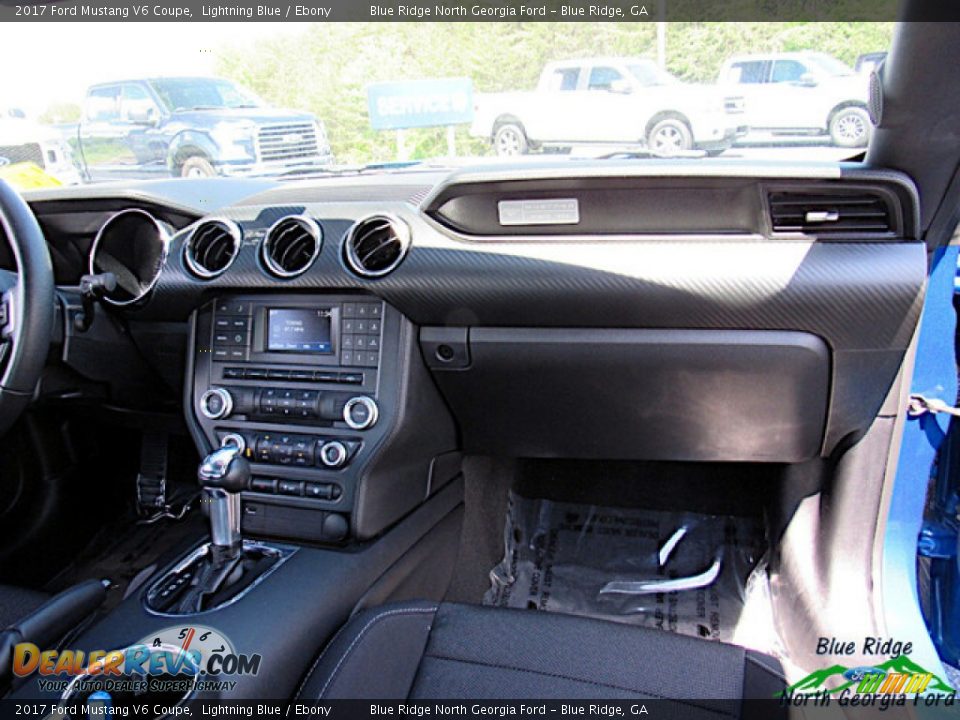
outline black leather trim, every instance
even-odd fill
[[[0,691],[1,693],[12,672],[13,647],[20,642],[30,642],[43,648],[54,644],[97,609],[106,598],[106,587],[99,580],[89,580],[69,588],[53,597],[21,618],[12,623],[0,633]]]

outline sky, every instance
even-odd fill
[[[122,22],[42,22],[0,25],[0,67],[6,68],[0,75],[0,107],[18,107],[35,117],[56,102],[81,102],[88,86],[95,83],[131,77],[165,75],[208,75],[214,72],[216,50],[224,46],[243,45],[265,37],[303,32],[306,24],[296,23]]]

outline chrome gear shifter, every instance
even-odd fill
[[[241,533],[241,491],[248,487],[252,470],[243,455],[242,443],[226,440],[223,446],[204,458],[198,470],[198,478],[201,485],[203,502],[208,508],[211,530],[211,541],[197,548],[149,588],[145,601],[150,610],[166,614],[188,615],[222,606],[240,596],[281,561],[285,554],[283,549],[243,540]]]
[[[233,443],[228,443],[206,457],[202,462],[198,471],[198,478],[203,490],[203,502],[207,505],[210,519],[212,545],[228,556],[238,552],[242,545],[240,522],[241,505],[240,500],[240,492],[247,487],[251,474],[250,465],[242,456],[242,448]]]

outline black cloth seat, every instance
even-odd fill
[[[327,646],[301,684],[297,697],[303,700],[332,699],[675,699],[684,717],[703,713],[704,717],[742,716],[743,698],[771,699],[784,688],[782,668],[776,659],[736,646],[598,620],[550,613],[455,604],[419,602],[389,605],[361,612],[349,621]]]
[[[30,614],[48,600],[50,596],[38,591],[7,585],[0,585],[0,630],[4,629]]]

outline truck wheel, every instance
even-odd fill
[[[529,144],[522,126],[515,123],[508,123],[498,126],[494,134],[493,143],[497,156],[516,156],[526,154],[529,149]]]
[[[204,158],[199,156],[194,156],[189,158],[182,164],[180,173],[181,177],[188,178],[199,178],[212,177],[216,175],[216,171],[210,162]]]
[[[840,147],[847,147],[851,148],[864,147],[868,144],[871,132],[871,123],[868,113],[864,108],[856,106],[849,106],[836,111],[830,119],[829,131],[833,144]]]
[[[659,154],[668,155],[691,150],[693,146],[693,140],[691,131],[685,122],[678,118],[669,117],[659,121],[650,129],[647,138],[647,145],[650,150]]]

